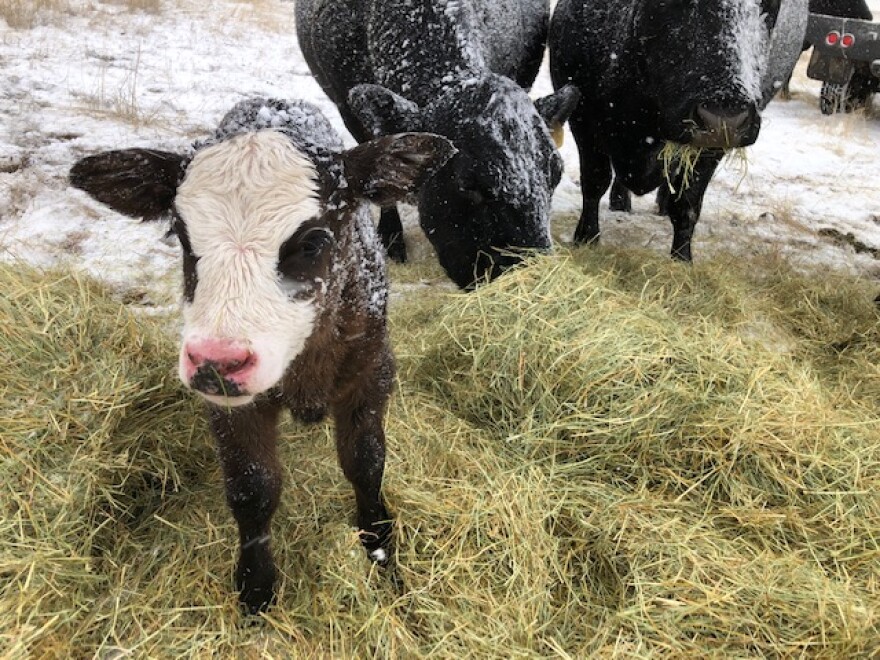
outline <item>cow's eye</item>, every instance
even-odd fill
[[[468,187],[461,190],[466,199],[475,204],[483,204],[486,200],[486,196],[479,188],[475,187]]]
[[[459,179],[459,188],[464,197],[474,204],[481,204],[492,201],[498,197],[497,187],[489,177],[477,177],[476,175],[470,174]]]

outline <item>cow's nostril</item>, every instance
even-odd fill
[[[216,369],[220,375],[227,376],[232,375],[241,371],[248,367],[253,361],[253,353],[246,353],[245,355],[231,359],[216,362]]]
[[[724,111],[724,109],[716,108],[700,105],[697,109],[698,124],[709,130],[717,131],[722,130],[735,131],[744,126],[749,119],[749,110],[744,110],[737,112]]]

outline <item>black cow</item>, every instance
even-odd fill
[[[241,602],[252,613],[264,608],[273,600],[276,573],[270,548],[270,521],[280,499],[281,471],[276,450],[278,418],[285,407],[301,421],[318,422],[329,408],[334,418],[339,462],[354,489],[363,544],[373,562],[388,560],[391,524],[380,493],[384,464],[384,414],[395,371],[386,329],[387,290],[383,255],[366,201],[385,203],[403,197],[444,163],[454,151],[446,139],[421,133],[385,137],[346,151],[323,114],[307,103],[254,99],[241,102],[226,115],[214,135],[186,155],[138,148],[106,152],[80,160],[71,170],[71,183],[120,213],[149,220],[168,218],[183,250],[183,330],[179,358],[180,379],[204,397],[224,474],[227,500],[239,527],[241,552],[235,576]]]
[[[548,0],[417,0],[297,0],[296,7],[297,31],[301,50],[319,84],[338,107],[345,124],[358,141],[403,131],[425,131],[449,137],[459,153],[422,187],[417,199],[420,222],[447,274],[465,289],[482,280],[492,278],[519,259],[507,249],[549,248],[549,207],[552,193],[564,167],[548,131],[561,127],[579,98],[572,86],[533,103],[522,88],[532,83],[542,60],[549,12]],[[406,256],[399,214],[394,208],[384,208],[378,229],[390,256],[402,261]]]
[[[864,20],[872,20],[872,14],[865,0],[809,0],[809,12],[814,13]]]
[[[807,22],[807,0],[560,0],[552,17],[549,40],[551,73],[555,87],[575,83],[584,97],[569,120],[580,154],[583,211],[573,239],[579,243],[599,240],[599,201],[610,184],[612,170],[627,189],[642,195],[664,184],[663,163],[657,158],[667,140],[702,148],[689,184],[685,187],[683,169],[670,181],[675,193],[669,195],[665,184],[661,189],[661,210],[670,216],[674,231],[672,256],[691,261],[691,237],[701,210],[704,192],[726,148],[750,145],[758,138],[761,111],[791,73],[799,54]],[[614,203],[618,208],[625,204],[617,188]]]

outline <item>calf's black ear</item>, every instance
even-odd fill
[[[575,109],[581,98],[581,93],[574,85],[568,84],[559,89],[553,94],[536,100],[535,105],[538,112],[543,118],[559,146],[561,137],[561,129]]]
[[[146,220],[153,220],[163,217],[172,208],[178,184],[183,178],[185,157],[174,153],[145,149],[126,149],[105,152],[84,158],[75,163],[70,172],[70,183],[117,212]]]
[[[354,115],[373,137],[421,130],[421,111],[418,105],[380,85],[370,84],[361,84],[352,88],[348,95],[348,105]]]
[[[347,192],[355,197],[366,199],[381,206],[387,206],[401,200],[418,189],[425,181],[442,167],[457,151],[448,138],[428,133],[406,133],[382,137],[362,144],[341,154],[347,185]]]

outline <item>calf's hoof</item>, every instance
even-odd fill
[[[242,608],[247,614],[254,615],[267,610],[275,601],[275,593],[274,586],[276,578],[276,573],[274,565],[265,566],[256,571],[240,562],[236,571],[236,587],[239,592],[239,602]]]
[[[361,542],[365,550],[370,561],[380,566],[385,566],[389,564],[391,557],[393,545],[392,542],[392,526],[390,522],[385,522],[373,525],[373,531],[369,532],[360,529]]]

